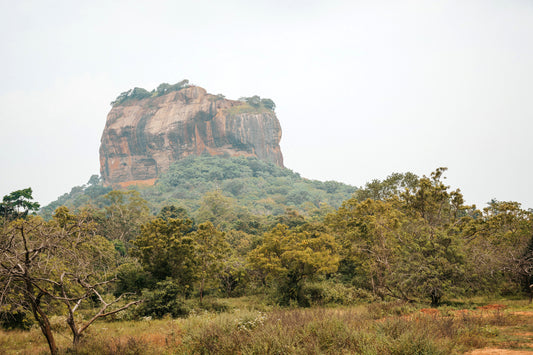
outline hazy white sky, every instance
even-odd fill
[[[307,178],[340,181],[359,186],[375,178],[383,179],[392,172],[410,172],[427,175],[439,166],[449,167],[447,183],[463,191],[466,201],[482,207],[491,199],[520,201],[525,208],[533,208],[533,161],[533,0],[392,1],[369,0],[277,1],[14,1],[0,0],[0,162],[1,166],[0,197],[19,188],[33,187],[35,198],[44,205],[99,172],[99,143],[111,101],[122,92],[136,86],[151,90],[162,82],[174,83],[186,78],[210,92],[234,99],[255,94],[275,100],[283,131],[282,146],[286,166]]]

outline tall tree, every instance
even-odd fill
[[[433,305],[438,305],[443,295],[458,290],[466,284],[467,274],[465,268],[464,241],[462,230],[471,218],[472,207],[464,206],[462,196],[459,190],[451,191],[441,180],[446,169],[439,168],[428,177],[417,178],[409,174],[391,176],[386,184],[376,183],[364,194],[355,194],[353,198],[345,202],[338,212],[327,217],[328,224],[343,247],[341,266],[341,271],[348,279],[362,287],[368,287],[379,296],[383,297],[388,295],[405,299],[416,297],[429,297]],[[364,195],[374,197],[364,200],[359,200]]]
[[[467,245],[469,254],[473,262],[473,269],[479,280],[484,281],[481,285],[486,291],[495,292],[512,292],[512,288],[522,285],[532,298],[532,291],[529,285],[533,284],[533,212],[521,209],[520,203],[494,200],[483,211],[478,218],[472,220],[465,232],[468,241]]]
[[[121,191],[115,190],[106,194],[104,197],[107,202],[105,209],[105,217],[101,222],[102,230],[102,234],[111,240],[117,240],[126,243],[130,241],[139,234],[140,226],[150,219],[148,203],[141,198],[139,192],[133,190],[129,191]]]
[[[0,204],[0,217],[2,217],[4,221],[8,222],[15,219],[20,218],[24,218],[31,212],[37,211],[40,207],[39,203],[31,201],[33,199],[32,194],[32,188],[28,188],[24,189],[18,190],[4,196],[2,201]]]
[[[198,267],[199,288],[200,302],[202,302],[205,288],[210,281],[215,281],[218,273],[221,269],[223,264],[223,259],[229,250],[229,245],[225,239],[225,235],[214,227],[212,223],[206,222],[199,225],[197,230],[192,234],[195,245],[196,260]]]

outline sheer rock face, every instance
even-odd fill
[[[193,86],[157,97],[126,101],[113,107],[107,117],[106,125],[101,138],[100,155],[100,169],[105,185],[118,184],[124,186],[135,183],[153,184],[156,178],[170,166],[173,162],[188,156],[206,154],[214,155],[251,156],[283,166],[283,159],[279,144],[281,137],[281,127],[274,112],[264,109],[253,110],[239,109],[243,102],[228,100],[207,93],[203,88]]]

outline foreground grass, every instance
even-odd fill
[[[63,353],[74,354],[402,354],[459,354],[472,349],[490,346],[530,349],[528,338],[533,332],[533,316],[528,313],[525,303],[510,302],[502,307],[459,309],[453,306],[442,307],[439,311],[419,308],[405,303],[391,302],[339,308],[281,309],[264,312],[252,309],[237,309],[224,313],[199,313],[183,319],[101,322],[95,324],[76,349],[71,348],[69,330],[61,326],[61,319],[55,319],[57,339]],[[46,344],[38,329],[27,331],[0,332],[0,354],[38,354],[47,352]]]

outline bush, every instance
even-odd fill
[[[0,312],[0,326],[2,329],[11,330],[15,329],[26,330],[30,329],[33,324],[34,324],[34,320],[28,312],[21,310],[17,311],[9,312],[8,311]]]
[[[176,284],[173,280],[168,279],[164,281],[158,282],[154,290],[144,290],[143,295],[144,301],[138,310],[140,316],[148,317],[161,318],[169,313],[173,317],[183,317],[189,315],[189,310],[184,301],[180,286]]]
[[[196,312],[200,311],[204,311],[218,313],[227,312],[230,308],[227,304],[216,299],[204,298],[203,302],[199,302],[195,300],[187,303],[189,309],[192,309]]]
[[[374,302],[368,305],[367,309],[369,314],[371,318],[376,319],[380,319],[389,316],[399,316],[407,314],[413,312],[417,308],[409,303],[405,301],[396,301],[394,302]]]
[[[302,294],[311,306],[320,305],[320,306],[327,305],[352,305],[364,302],[370,302],[375,300],[374,296],[368,291],[344,285],[344,284],[330,280],[326,280],[326,281],[307,283],[302,287]]]

